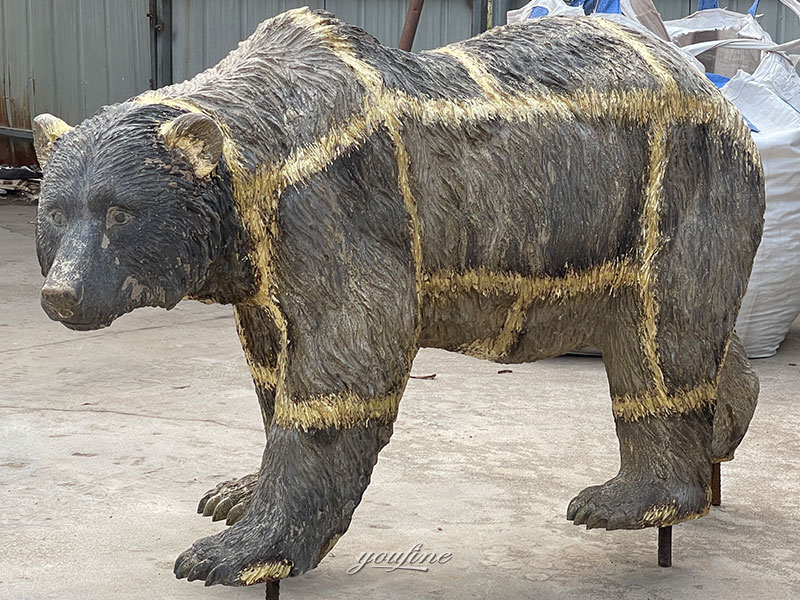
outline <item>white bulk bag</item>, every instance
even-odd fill
[[[774,355],[793,321],[800,313],[800,78],[795,70],[794,54],[800,47],[800,40],[776,45],[755,20],[756,2],[746,16],[720,9],[702,10],[686,18],[664,23],[674,42],[684,45],[683,50],[697,57],[711,73],[732,78],[720,88],[722,92],[739,110],[751,125],[753,138],[760,153],[765,174],[766,200],[764,232],[735,327],[749,357],[760,358]],[[780,0],[788,7],[800,17],[800,2],[796,0]],[[696,42],[685,46],[686,41]]]
[[[791,62],[776,53],[769,53],[752,75],[741,71],[722,88],[723,92],[752,123],[759,131],[752,134],[761,155],[765,173],[767,202],[763,237],[754,264],[747,292],[743,300],[736,326],[748,356],[758,358],[774,355],[800,311],[800,111],[800,80]]]
[[[513,10],[507,12],[507,24],[520,23],[532,18],[549,15],[584,15],[584,11],[582,6],[574,7],[567,4],[561,0],[532,0],[521,8]]]

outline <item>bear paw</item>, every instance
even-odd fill
[[[214,489],[208,491],[201,500],[196,511],[204,516],[211,516],[213,521],[226,520],[226,525],[233,525],[244,515],[249,505],[258,480],[258,472],[218,484]]]
[[[205,580],[206,587],[217,584],[233,586],[243,586],[289,577],[294,563],[277,552],[274,544],[262,544],[257,535],[236,535],[236,528],[230,528],[216,535],[197,540],[192,547],[180,555],[176,561],[174,571],[177,578],[186,578],[190,581]]]
[[[703,516],[708,512],[710,505],[710,487],[678,480],[665,480],[660,478],[644,479],[621,474],[602,485],[586,488],[571,501],[567,513],[567,519],[573,521],[575,525],[585,524],[588,529],[604,527],[608,530],[667,526]]]

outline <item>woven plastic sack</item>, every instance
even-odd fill
[[[755,260],[747,292],[743,300],[736,327],[748,356],[758,358],[774,355],[800,311],[800,110],[800,80],[791,62],[778,54],[769,53],[752,75],[740,70],[721,90],[759,131],[752,134],[761,155],[765,173],[767,202],[763,237]]]

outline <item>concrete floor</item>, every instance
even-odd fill
[[[383,451],[370,486],[346,536],[315,571],[281,585],[284,599],[327,598],[547,599],[556,598],[796,598],[800,596],[800,555],[794,526],[800,521],[800,403],[800,327],[796,326],[776,357],[756,362],[763,389],[755,420],[734,461],[723,466],[723,505],[703,519],[674,527],[674,568],[656,566],[656,531],[587,531],[564,520],[568,501],[584,487],[615,475],[619,460],[604,371],[599,359],[568,357],[511,367],[513,373],[499,374],[497,365],[439,351],[421,350],[415,364],[415,374],[437,374],[436,379],[410,381],[391,444]],[[48,320],[38,305],[40,278],[33,245],[33,207],[0,204],[0,598],[9,600],[158,598],[263,599],[265,588],[207,588],[172,577],[173,560],[193,541],[225,527],[195,514],[198,498],[218,481],[256,469],[264,441],[258,408],[228,308],[184,303],[173,311],[140,310],[100,332],[74,333]],[[449,563],[434,565],[425,573],[365,569],[354,576],[346,573],[362,552],[403,552],[419,542],[428,551],[453,554]]]

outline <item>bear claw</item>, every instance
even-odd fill
[[[258,480],[258,473],[252,473],[241,478],[228,481],[219,484],[213,489],[208,491],[199,502],[197,512],[207,517],[211,517],[213,521],[226,520],[226,525],[231,525],[237,522],[245,513]]]

